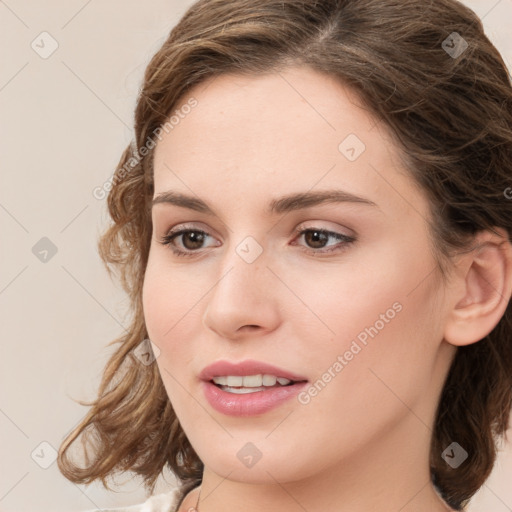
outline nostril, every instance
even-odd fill
[[[241,329],[245,329],[252,330],[260,328],[260,326],[256,325],[252,325],[253,324],[249,325],[246,325],[241,328]]]

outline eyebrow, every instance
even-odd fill
[[[378,205],[369,199],[355,195],[349,192],[341,190],[329,190],[322,191],[295,193],[271,200],[267,212],[270,214],[278,214],[324,204],[335,203],[357,203],[372,206],[378,208]],[[162,203],[171,204],[211,215],[215,215],[213,209],[201,199],[173,191],[166,191],[156,196],[152,201],[151,206]]]

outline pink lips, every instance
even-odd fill
[[[251,416],[265,413],[297,395],[307,384],[307,378],[269,364],[251,360],[247,360],[239,363],[231,363],[227,361],[218,361],[204,368],[198,377],[202,380],[203,391],[207,400],[216,411],[231,416]],[[258,374],[267,374],[286,378],[296,382],[286,386],[277,386],[254,392],[242,394],[231,393],[223,390],[211,381],[213,377],[222,376],[245,376]]]

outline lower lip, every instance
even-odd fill
[[[242,394],[237,394],[224,391],[211,382],[202,381],[202,385],[206,398],[212,407],[217,411],[226,415],[235,416],[250,416],[262,414],[275,408],[290,399],[299,394],[302,389],[308,385],[307,381],[287,386],[277,387],[270,387],[266,390]]]

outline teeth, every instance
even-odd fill
[[[215,384],[222,386],[252,388],[259,388],[263,386],[271,387],[276,385],[276,383],[283,385],[287,385],[292,382],[291,380],[284,378],[266,374],[257,374],[259,375],[239,376],[217,376],[212,379]]]
[[[263,386],[259,387],[234,387],[224,386],[222,389],[225,391],[236,394],[243,394],[254,393],[259,391],[263,391],[265,389]]]
[[[271,375],[264,375],[262,381],[263,385],[266,386],[274,386],[276,383],[277,379],[275,376]]]
[[[243,377],[241,376],[227,376],[226,379],[226,385],[231,386],[235,386],[239,387],[242,386],[243,382]]]
[[[256,375],[246,376],[243,377],[243,386],[246,387],[258,387],[262,386],[263,378],[261,374],[260,375]]]

